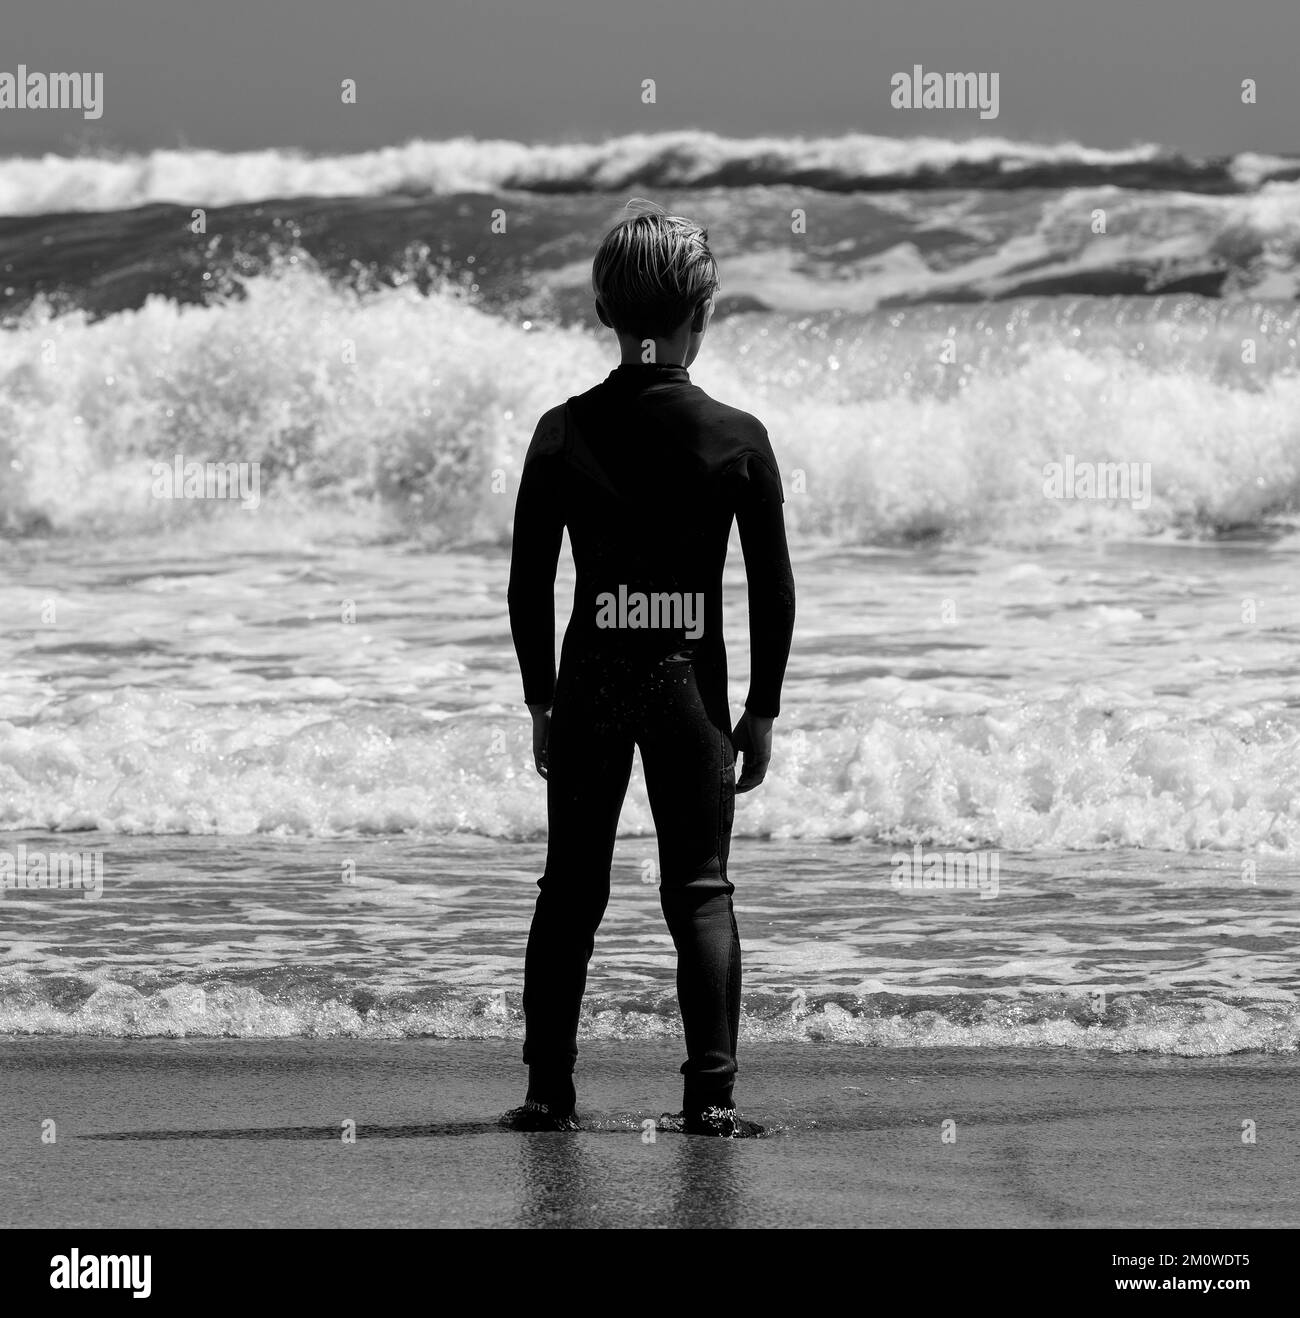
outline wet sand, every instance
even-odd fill
[[[1300,1141],[1294,1118],[1300,1062],[1294,1055],[1247,1054],[1209,1059],[998,1049],[876,1049],[838,1045],[755,1044],[743,1048],[740,1098],[746,1114],[772,1127],[769,1139],[731,1142],[662,1133],[646,1143],[640,1122],[677,1107],[680,1045],[657,1041],[585,1043],[578,1068],[580,1135],[522,1135],[493,1128],[495,1116],[521,1099],[524,1074],[516,1041],[0,1039],[5,1096],[0,1123],[5,1148],[0,1223],[8,1227],[316,1226],[503,1227],[1275,1227],[1300,1225]],[[55,1121],[56,1143],[40,1141],[44,1120]],[[1242,1143],[1243,1121],[1255,1122],[1255,1144]],[[348,1120],[356,1122],[356,1143],[341,1138]]]

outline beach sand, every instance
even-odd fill
[[[639,1122],[677,1107],[680,1044],[657,1041],[584,1043],[578,1074],[581,1135],[515,1134],[490,1125],[501,1111],[521,1101],[524,1073],[515,1041],[195,1040],[42,1039],[0,1040],[5,1096],[0,1124],[5,1148],[0,1223],[7,1227],[317,1226],[524,1227],[1275,1227],[1300,1225],[1300,1140],[1294,1119],[1300,1063],[1294,1056],[1251,1054],[1205,1059],[1045,1050],[876,1049],[839,1045],[743,1044],[740,1097],[745,1113],[773,1128],[764,1140],[729,1142],[664,1133],[645,1143]],[[56,1143],[40,1139],[44,1120],[56,1122]],[[347,1119],[357,1122],[354,1145],[340,1137]],[[1256,1143],[1243,1143],[1243,1121],[1254,1121]],[[943,1141],[944,1121],[955,1122],[955,1141]]]

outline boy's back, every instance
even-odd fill
[[[727,672],[722,629],[722,577],[732,521],[738,521],[749,579],[753,676],[746,707],[755,714],[775,718],[793,620],[793,582],[785,543],[780,476],[766,431],[754,416],[715,400],[691,381],[684,365],[627,364],[617,367],[604,382],[542,416],[526,458],[520,502],[527,516],[514,530],[525,542],[511,563],[510,606],[528,703],[548,703],[553,693],[553,604],[550,599],[562,525],[569,529],[577,576],[573,611],[566,634],[566,650],[598,648],[648,659],[691,648],[708,710],[720,726],[731,727],[726,698]],[[696,628],[607,626],[598,600],[664,592],[702,600],[704,614]]]

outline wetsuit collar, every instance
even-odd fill
[[[611,372],[608,382],[621,384],[628,383],[639,385],[667,383],[690,383],[688,371],[684,365],[660,363],[622,363]]]

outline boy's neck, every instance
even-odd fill
[[[656,365],[685,367],[690,345],[690,334],[653,339],[653,354],[648,347],[652,340],[620,335],[619,340],[621,357],[620,365]]]

